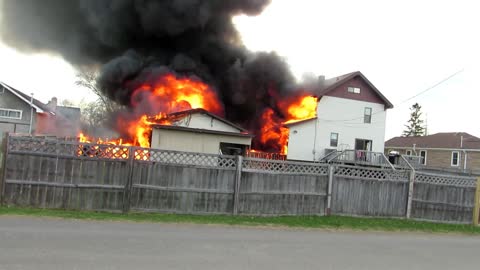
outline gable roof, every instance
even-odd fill
[[[395,137],[385,142],[385,147],[390,147],[411,148],[415,144],[415,148],[435,148],[458,149],[480,149],[480,138],[474,136],[467,133],[461,132],[452,132],[450,133],[438,133],[431,135],[426,136],[408,137]]]
[[[253,134],[245,133],[240,133],[224,131],[210,130],[206,129],[192,128],[179,126],[158,124],[156,125],[152,125],[153,128],[162,129],[173,130],[177,130],[191,132],[199,133],[214,134],[231,136],[242,137],[254,137],[254,135]]]
[[[317,94],[318,96],[322,96],[327,94],[335,89],[339,86],[358,76],[367,84],[384,103],[386,106],[386,108],[393,108],[393,104],[370,82],[360,71],[354,71],[356,72],[349,73],[339,76],[328,79],[323,81]]]
[[[239,130],[240,132],[244,133],[248,132],[247,130],[233,123],[206,110],[201,108],[197,108],[199,109],[193,109],[172,113],[167,116],[167,118],[176,117],[182,117],[183,115],[188,116],[186,115],[197,114],[202,114],[207,115],[234,128]]]
[[[12,87],[0,81],[0,85],[5,89],[12,93],[12,94],[16,96],[29,105],[31,104],[32,107],[39,113],[49,113],[55,116],[55,112],[50,109],[44,104],[38,100],[34,98],[33,97],[32,104],[31,103],[31,96],[29,96],[19,90]]]

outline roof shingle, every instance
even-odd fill
[[[453,132],[449,133],[438,133],[431,135],[426,136],[408,137],[395,137],[385,142],[385,147],[413,147],[414,143],[416,148],[436,148],[459,149],[480,149],[480,138],[474,136],[470,134],[463,132]]]

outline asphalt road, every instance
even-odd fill
[[[84,221],[43,218],[0,216],[0,270],[37,269],[41,270],[66,269],[207,269],[403,269],[480,269],[480,237],[453,235],[442,235],[411,233],[384,233],[313,230],[297,230],[273,228],[256,228],[192,225]]]

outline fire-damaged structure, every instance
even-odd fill
[[[246,130],[214,114],[202,109],[195,109],[173,113],[168,115],[169,125],[161,124],[153,125],[151,140],[151,147],[156,149],[192,152],[211,154],[238,155],[245,155],[250,147],[253,135],[249,134]]]
[[[105,0],[36,1],[1,1],[2,20],[0,35],[8,45],[27,52],[50,52],[63,57],[73,65],[84,68],[99,68],[98,87],[104,95],[122,105],[122,109],[113,113],[108,121],[109,127],[119,135],[119,142],[148,148],[152,124],[143,120],[191,109],[204,109],[244,128],[256,136],[252,138],[252,148],[264,152],[285,154],[288,132],[281,124],[291,120],[300,120],[309,116],[311,109],[303,108],[300,113],[290,108],[292,104],[302,104],[303,99],[313,94],[307,83],[297,83],[286,62],[274,52],[250,52],[242,43],[241,38],[232,21],[232,17],[244,14],[252,16],[260,14],[271,1],[267,0],[250,1],[244,0],[202,1]]]

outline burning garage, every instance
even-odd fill
[[[174,150],[212,154],[245,155],[250,147],[253,136],[240,127],[203,109],[194,109],[175,113],[169,115],[170,125],[153,125],[151,141],[151,147],[156,149],[169,150]]]
[[[122,106],[108,117],[108,127],[118,135],[117,139],[99,140],[82,133],[79,140],[127,146],[154,147],[183,150],[230,153],[241,151],[243,153],[249,148],[259,152],[287,154],[288,130],[283,123],[316,117],[317,99],[311,84],[297,82],[284,59],[273,52],[251,52],[242,43],[241,38],[232,21],[232,17],[244,14],[251,16],[260,14],[271,1],[267,0],[250,1],[246,0],[179,1],[129,0],[114,1],[80,0],[65,1],[61,0],[39,1],[1,1],[4,16],[0,28],[0,36],[11,46],[27,52],[48,52],[61,55],[75,67],[97,69],[99,73],[97,84],[103,95]],[[196,120],[191,120],[190,126],[184,126],[187,117],[172,122],[170,116],[180,115],[189,110],[193,119],[197,117],[210,117],[218,126],[205,128],[191,126]],[[206,143],[191,143],[193,135]],[[189,143],[179,143],[180,135],[185,137]],[[206,146],[216,136],[215,147]]]

